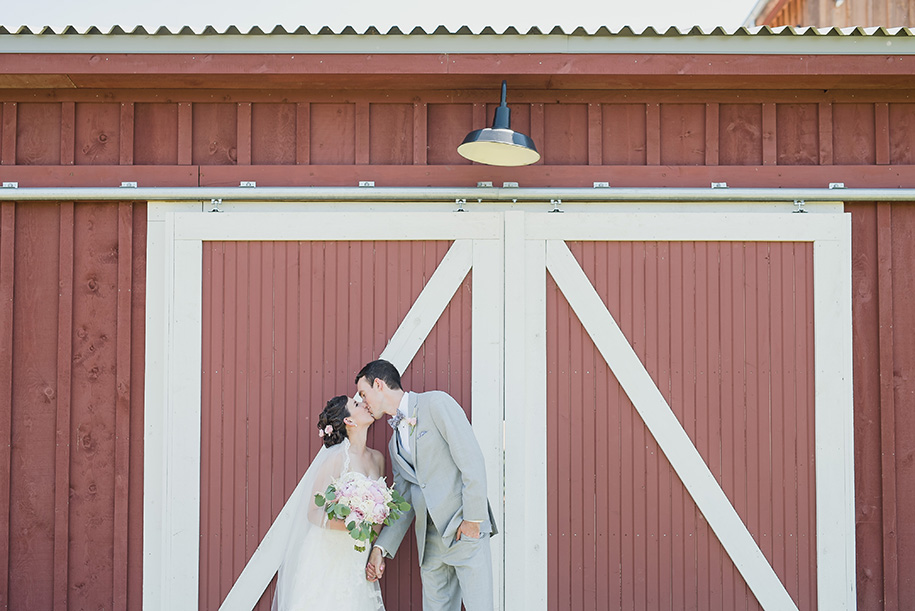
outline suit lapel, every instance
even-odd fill
[[[396,463],[407,478],[411,480],[415,480],[415,470],[405,459],[400,453],[398,445],[398,431],[394,430],[389,443],[389,454]]]

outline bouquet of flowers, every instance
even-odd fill
[[[377,535],[372,526],[383,524],[388,525],[410,509],[410,504],[395,490],[386,486],[383,477],[373,480],[359,473],[349,472],[332,481],[324,493],[315,495],[316,506],[323,507],[329,518],[343,519],[351,537],[357,541],[354,549],[360,552],[366,550],[365,543],[373,543]]]

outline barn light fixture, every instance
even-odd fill
[[[507,82],[503,79],[501,91],[501,104],[495,111],[492,127],[475,130],[469,133],[457,149],[458,153],[469,160],[484,164],[498,166],[522,166],[536,163],[541,157],[530,137],[510,129],[510,110],[506,103]]]

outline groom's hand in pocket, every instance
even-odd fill
[[[460,525],[454,539],[459,542],[462,538],[479,539],[480,537],[480,523],[463,520]]]
[[[382,578],[385,566],[382,550],[378,547],[373,547],[366,565],[366,579],[371,582],[377,581]]]

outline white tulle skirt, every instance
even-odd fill
[[[353,549],[355,542],[346,532],[321,528],[311,528],[298,554],[296,575],[280,575],[280,579],[289,582],[281,589],[278,582],[278,594],[275,606],[276,611],[311,611],[317,609],[327,609],[337,611],[384,611],[380,588],[377,582],[368,582],[365,577],[365,567],[369,551],[359,552]]]
[[[366,581],[365,567],[370,551],[359,552],[353,548],[357,542],[345,531],[327,528],[326,515],[314,502],[314,495],[323,491],[333,478],[349,471],[349,440],[330,448],[322,448],[303,477],[296,491],[298,500],[291,526],[287,534],[287,541],[283,559],[278,571],[277,584],[271,611],[385,611],[379,583]]]

